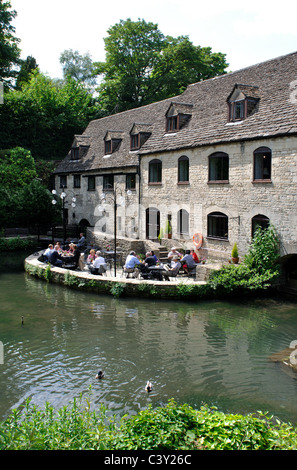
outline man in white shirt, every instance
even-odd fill
[[[99,250],[98,252],[97,250],[96,255],[97,256],[93,262],[89,267],[90,270],[92,274],[97,274],[101,275],[106,272],[107,268],[107,265],[105,260],[102,256],[102,254]]]

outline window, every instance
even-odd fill
[[[222,152],[217,152],[209,156],[209,182],[229,182],[229,159],[228,155]]]
[[[230,104],[230,112],[229,119],[230,121],[234,121],[243,120],[245,116],[245,101],[241,100],[243,101],[239,101],[231,103]]]
[[[169,132],[173,132],[178,130],[178,116],[169,116],[171,117],[167,117],[166,122],[166,131]]]
[[[229,113],[228,120],[231,122],[239,121],[243,120],[257,112],[259,104],[260,98],[260,89],[256,86],[250,85],[236,84],[233,89],[232,93],[228,97],[227,101],[229,109]]]
[[[95,176],[93,175],[89,176],[88,177],[88,191],[94,191],[95,189]]]
[[[140,148],[140,135],[139,133],[137,134],[132,134],[130,137],[130,148],[131,150],[135,150]]]
[[[208,215],[207,222],[207,236],[211,238],[229,239],[228,238],[228,217],[224,214],[220,212],[213,212]]]
[[[154,159],[149,162],[149,183],[161,183],[162,181],[162,163],[160,160]]]
[[[260,214],[258,214],[252,218],[252,237],[253,237],[257,228],[260,227],[263,229],[269,228],[268,227],[270,222],[269,218],[264,215]]]
[[[71,160],[75,160],[79,159],[79,147],[72,147],[71,150]]]
[[[111,175],[104,175],[103,178],[103,190],[106,191],[113,191],[114,187],[114,177],[111,173]]]
[[[178,159],[178,182],[180,183],[184,183],[189,182],[189,161],[188,157],[184,156],[183,156]]]
[[[271,181],[271,151],[269,148],[265,147],[260,147],[254,151],[254,181],[261,181],[266,180]]]
[[[74,175],[73,178],[73,187],[76,188],[80,188],[81,186],[81,176],[79,175]]]
[[[106,140],[105,143],[105,155],[111,154],[112,152],[112,140]]]
[[[126,190],[135,190],[136,188],[136,174],[127,174],[126,177]]]
[[[60,188],[67,188],[67,175],[61,175],[60,178]]]
[[[178,211],[177,218],[177,232],[181,235],[188,235],[189,233],[189,214],[186,210],[182,209]]]

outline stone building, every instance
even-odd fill
[[[56,190],[65,185],[77,196],[76,208],[68,211],[68,221],[78,223],[83,220],[99,234],[114,234],[114,198],[117,197],[117,232],[120,237],[143,240],[156,240],[160,234],[164,238],[169,222],[171,229],[171,243],[193,248],[193,235],[198,232],[203,238],[200,254],[212,259],[229,258],[233,244],[237,243],[240,257],[246,252],[256,225],[274,224],[281,240],[283,253],[297,253],[296,213],[297,153],[297,52],[211,79],[189,85],[182,95],[90,122],[82,136],[75,136],[70,152],[56,170]],[[105,206],[101,202],[101,193],[105,193]]]

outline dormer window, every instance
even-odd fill
[[[79,147],[72,147],[71,150],[71,160],[78,160],[79,158]]]
[[[193,106],[191,104],[177,103],[172,102],[166,114],[166,126],[165,128],[166,132],[176,132],[178,131],[188,124],[192,114],[192,110]]]
[[[132,134],[130,137],[130,146],[131,150],[136,150],[140,148],[140,134]]]
[[[178,116],[170,116],[172,117],[167,117],[166,122],[166,131],[169,132],[174,132],[178,130],[179,130],[179,121]]]
[[[107,140],[109,141],[105,141],[105,155],[112,154],[112,140]]]
[[[104,138],[104,154],[107,155],[113,154],[114,152],[118,150],[122,141],[123,136],[123,132],[119,131],[107,131],[107,132]]]
[[[89,136],[85,135],[76,135],[74,141],[73,141],[70,153],[70,160],[74,160],[74,161],[82,158],[86,155],[89,149],[90,145]]]
[[[151,126],[148,124],[139,124],[135,123],[132,128],[130,132],[130,150],[139,150],[151,135]]]
[[[228,98],[227,101],[229,109],[229,113],[228,118],[229,122],[241,121],[245,119],[253,114],[258,110],[259,96],[259,91],[258,87],[247,85],[243,85],[237,84]]]

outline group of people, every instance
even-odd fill
[[[194,250],[185,250],[184,254],[180,253],[176,247],[173,247],[168,254],[168,258],[167,263],[161,264],[152,250],[147,252],[143,261],[136,255],[135,251],[131,251],[127,257],[124,267],[125,273],[133,273],[133,277],[138,278],[140,274],[143,278],[148,278],[152,277],[161,280],[164,278],[175,277],[182,267],[185,273],[189,273],[194,270],[199,262],[197,255]],[[101,275],[107,271],[107,264],[102,252],[99,250],[91,249],[85,260],[84,255],[81,256],[81,249],[85,241],[82,233],[78,244],[73,243],[69,243],[68,248],[63,250],[59,242],[54,244],[50,244],[43,254],[44,260],[49,262],[54,266],[60,267],[70,265],[83,270],[86,265],[91,273]],[[158,265],[157,269],[153,268]]]
[[[77,244],[70,242],[67,249],[62,249],[60,242],[58,241],[54,244],[49,244],[48,247],[43,254],[44,261],[48,261],[54,266],[61,267],[64,265],[71,264],[71,266],[79,267],[80,254],[84,247],[85,243],[85,238],[83,233],[80,233],[80,237]]]
[[[54,266],[61,267],[69,262],[73,265],[78,265],[80,254],[80,252],[76,244],[70,242],[68,249],[62,249],[60,242],[56,242],[55,245],[50,244],[43,254],[44,260],[50,262]]]
[[[173,247],[168,254],[168,262],[164,266],[160,266],[160,270],[154,271],[155,277],[161,280],[164,276],[166,280],[170,277],[175,277],[182,266],[184,272],[188,273],[195,269],[199,261],[198,257],[194,250],[186,250],[184,255],[180,253],[176,247]],[[154,252],[147,252],[144,261],[142,261],[137,257],[135,252],[131,251],[129,255],[127,256],[124,268],[126,273],[134,273],[134,277],[139,277],[139,275],[146,278],[146,274],[150,273],[152,267],[157,265],[158,260]]]

